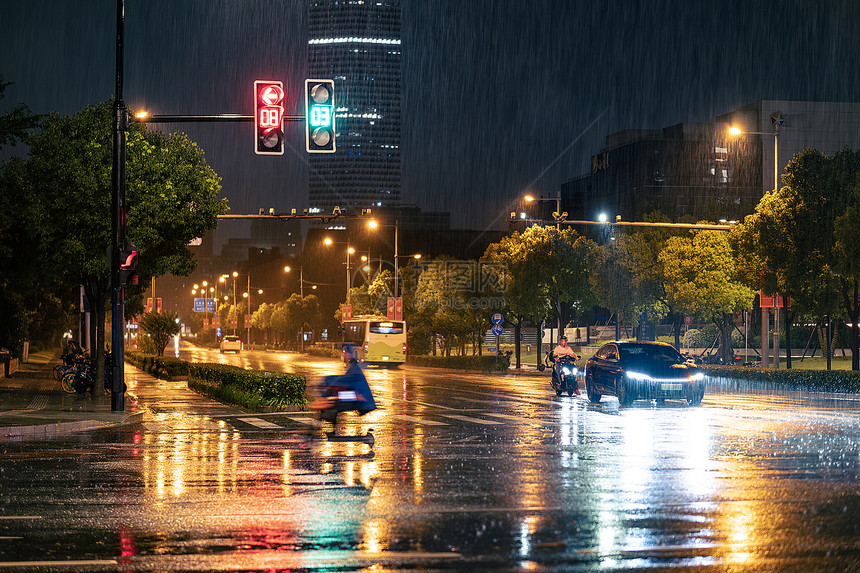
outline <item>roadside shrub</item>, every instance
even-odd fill
[[[697,329],[689,329],[685,334],[683,340],[683,346],[685,347],[698,348],[704,346],[700,344],[702,336],[701,331]]]
[[[335,348],[334,343],[327,344],[323,343],[318,343],[313,345],[312,345],[305,348],[305,352],[310,355],[333,358],[341,358],[340,342]]]
[[[700,365],[699,367],[708,377],[727,379],[734,381],[740,380],[767,383],[790,389],[801,389],[824,392],[847,393],[860,393],[860,371],[834,370],[829,371],[789,369],[771,369],[756,367],[745,367],[729,365]]]
[[[157,378],[166,379],[171,379],[184,376],[188,374],[188,363],[175,357],[156,356],[155,354],[146,353],[141,351],[128,350],[123,353],[125,361],[153,376]]]
[[[406,363],[421,366],[468,370],[475,370],[487,372],[499,372],[508,370],[508,363],[505,357],[493,355],[476,356],[478,355],[455,356],[409,355]]]
[[[205,363],[188,363],[188,387],[225,401],[253,409],[284,409],[289,406],[305,406],[307,402],[305,395],[306,387],[306,380],[304,376],[277,372],[261,372],[228,365]]]

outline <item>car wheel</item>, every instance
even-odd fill
[[[585,387],[587,395],[590,401],[595,404],[599,403],[601,399],[601,394],[597,392],[591,375],[586,377]]]
[[[616,394],[621,406],[630,406],[634,400],[634,396],[630,390],[626,381],[623,376],[619,376],[616,382]]]

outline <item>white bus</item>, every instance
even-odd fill
[[[343,342],[355,344],[358,348],[361,361],[371,364],[397,364],[404,363],[406,359],[406,325],[404,321],[397,321],[377,316],[366,316],[345,320],[343,324]]]

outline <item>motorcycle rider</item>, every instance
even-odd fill
[[[342,358],[347,367],[345,374],[323,377],[319,385],[320,398],[307,406],[312,410],[316,410],[319,422],[326,421],[332,423],[332,435],[337,433],[338,413],[349,411],[356,411],[359,415],[363,415],[377,408],[366,378],[358,361],[358,352],[354,345],[344,344],[342,348]]]
[[[554,367],[554,375],[559,381],[561,378],[561,372],[562,362],[561,358],[569,357],[573,361],[579,360],[579,357],[572,348],[567,345],[567,336],[562,336],[559,340],[559,344],[553,349]],[[580,394],[578,388],[575,391],[576,396]]]

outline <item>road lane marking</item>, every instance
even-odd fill
[[[498,421],[486,420],[459,415],[449,414],[439,414],[442,416],[459,420],[467,422],[480,424],[485,425],[502,425],[505,423]]]
[[[86,566],[108,566],[117,564],[117,560],[64,560],[60,561],[31,561],[9,562],[0,562],[0,568],[40,567],[50,567],[55,568],[60,567],[64,568]]]
[[[398,414],[393,414],[392,417],[398,419],[415,423],[423,425],[448,425],[447,423],[424,419],[406,415]]]
[[[259,418],[253,417],[248,417],[244,418],[237,418],[238,420],[246,423],[253,426],[263,429],[284,429],[279,425]]]
[[[484,415],[501,418],[508,420],[520,422],[539,427],[542,427],[553,423],[546,421],[538,419],[524,417],[506,414],[487,412],[485,412]]]

